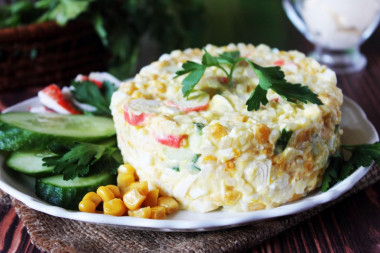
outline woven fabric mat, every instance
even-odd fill
[[[380,166],[374,165],[370,170],[351,190],[336,200],[301,213],[294,215],[253,223],[252,225],[219,231],[190,233],[166,232],[137,231],[114,227],[110,227],[54,217],[31,209],[21,202],[8,196],[0,190],[0,201],[11,203],[15,206],[16,211],[26,227],[31,237],[32,241],[39,249],[50,252],[146,252],[150,251],[163,252],[225,252],[240,251],[252,247],[316,214],[322,210],[363,189],[371,185],[380,180]]]

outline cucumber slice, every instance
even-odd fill
[[[42,165],[43,163],[42,159],[49,156],[54,155],[50,152],[46,151],[17,151],[19,152],[14,152],[10,155],[6,161],[6,165],[12,169],[19,172],[32,176],[38,177],[47,176],[53,175],[54,167],[46,167]]]
[[[78,210],[78,204],[82,199],[85,194],[91,191],[95,191],[99,186],[111,184],[115,184],[116,180],[116,176],[109,173],[103,173],[99,174],[94,174],[90,176],[86,177],[78,177],[72,180],[63,180],[63,175],[57,175],[45,178],[41,178],[36,180],[35,190],[38,197],[52,205],[59,206],[68,209],[74,210]]]
[[[37,149],[44,149],[49,142],[56,141],[62,142],[75,141],[82,141],[93,142],[107,138],[115,134],[115,129],[112,119],[98,116],[72,115],[50,114],[41,114],[22,112],[13,112],[0,115],[0,150],[13,151],[30,148]]]

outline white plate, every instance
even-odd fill
[[[335,199],[353,187],[357,181],[365,175],[369,169],[362,167],[355,171],[351,176],[324,193],[317,191],[295,202],[272,209],[241,213],[234,212],[218,211],[203,214],[187,211],[180,211],[164,220],[155,220],[127,217],[116,217],[100,214],[94,214],[84,213],[77,211],[71,211],[58,207],[50,205],[38,199],[34,193],[34,180],[29,177],[20,175],[8,170],[2,169],[3,157],[0,156],[0,188],[17,199],[34,209],[54,216],[93,223],[120,226],[131,229],[142,230],[171,231],[180,231],[184,232],[197,231],[207,231],[240,226],[261,220],[298,213]],[[343,143],[348,144],[353,144],[372,143],[379,140],[377,133],[373,125],[368,120],[362,109],[353,101],[345,96],[342,108],[342,121],[341,126],[344,130]],[[9,108],[6,112],[15,111],[27,111],[28,107],[39,103],[37,98],[32,98]]]

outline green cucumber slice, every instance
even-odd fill
[[[41,160],[45,157],[53,155],[53,153],[46,151],[18,151],[14,152],[7,158],[6,163],[7,166],[14,170],[28,175],[37,177],[48,176],[53,175],[54,167],[46,167],[41,164],[45,163]]]
[[[115,131],[114,125],[112,119],[98,116],[73,115],[51,114],[44,113],[39,114],[24,112],[13,112],[0,115],[0,150],[13,151],[31,148],[36,149],[40,148],[44,149],[49,142],[56,141],[64,142],[71,141],[82,141],[93,142],[105,139],[114,135]]]
[[[38,197],[52,205],[59,206],[68,209],[74,210],[78,210],[78,204],[82,199],[85,194],[91,191],[95,191],[99,186],[111,184],[115,184],[116,180],[116,176],[109,173],[103,173],[99,174],[94,174],[90,176],[84,177],[78,177],[72,180],[63,180],[63,175],[57,175],[45,178],[41,178],[36,180],[35,190]]]

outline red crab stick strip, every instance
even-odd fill
[[[282,59],[278,59],[280,60],[276,60],[273,64],[276,66],[280,66],[284,65],[284,60]]]
[[[61,90],[57,85],[53,84],[51,84],[42,90],[38,92],[38,96],[41,103],[45,106],[55,111],[56,112],[63,114],[81,114],[81,112],[75,109],[68,99],[67,101],[64,97]]]
[[[191,95],[190,93],[189,99],[183,98],[181,98],[176,101],[169,100],[165,101],[165,104],[170,107],[174,107],[181,111],[185,112],[186,113],[193,112],[191,111],[197,112],[205,110],[209,107],[209,96],[206,92],[198,91],[194,91]]]
[[[160,143],[167,146],[174,148],[180,148],[183,139],[187,138],[187,135],[166,135],[162,136],[155,136],[155,140]]]
[[[130,100],[127,104],[124,105],[124,118],[127,123],[134,126],[141,126],[145,124],[147,118],[154,116],[156,113],[156,111],[160,105],[161,104],[157,101],[155,100],[141,99]]]

